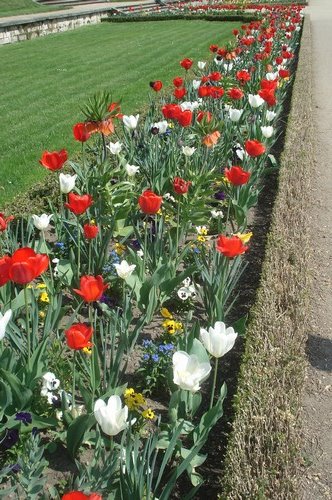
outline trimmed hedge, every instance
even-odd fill
[[[140,15],[132,15],[130,14],[125,16],[121,15],[117,16],[110,16],[107,18],[101,20],[104,22],[113,22],[117,23],[128,22],[135,22],[158,21],[181,20],[198,20],[232,22],[240,21],[246,23],[260,18],[259,13],[251,14],[246,13],[232,14],[225,14],[221,15],[217,14],[213,15],[197,14],[149,14],[143,13]]]
[[[304,386],[306,361],[305,352],[309,313],[310,275],[310,248],[307,201],[309,196],[313,165],[313,135],[312,114],[310,21],[305,19],[297,72],[294,87],[284,149],[282,154],[278,193],[273,212],[271,230],[269,236],[260,287],[247,332],[245,351],[240,373],[238,391],[235,400],[235,417],[226,455],[225,468],[222,477],[222,490],[221,499],[260,499],[273,498],[294,500],[300,497],[297,489],[301,459],[301,394]]]

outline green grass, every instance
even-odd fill
[[[169,85],[174,76],[184,74],[178,62],[185,57],[192,57],[195,61],[209,57],[208,47],[211,43],[224,44],[231,36],[231,32],[238,24],[200,21],[167,21],[159,22],[111,24],[105,23],[30,41],[1,47],[2,71],[0,75],[0,106],[3,122],[0,131],[0,208],[16,194],[25,190],[45,174],[38,161],[43,150],[57,150],[65,147],[70,153],[80,150],[79,145],[72,139],[72,125],[83,118],[80,109],[91,95],[100,90],[111,90],[115,101],[123,97],[123,108],[126,113],[133,113],[142,108],[147,101],[149,81],[159,79]]]
[[[20,15],[27,14],[35,14],[55,10],[59,10],[67,7],[51,6],[43,6],[39,5],[32,0],[0,0],[0,17],[4,17]]]

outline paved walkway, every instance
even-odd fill
[[[305,422],[308,427],[306,458],[310,463],[306,473],[306,480],[302,499],[309,500],[332,499],[332,301],[332,85],[332,0],[310,0],[308,11],[310,15],[313,44],[314,110],[313,118],[316,134],[314,138],[316,145],[316,170],[313,174],[315,190],[308,198],[308,209],[312,215],[312,249],[316,265],[315,287],[313,297],[313,322],[308,344],[309,368],[305,399]]]

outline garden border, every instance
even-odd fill
[[[310,265],[310,236],[307,222],[309,217],[307,207],[308,193],[311,187],[312,170],[314,161],[313,148],[311,50],[310,20],[305,17],[297,71],[294,85],[284,149],[281,159],[278,194],[275,202],[260,286],[249,324],[244,355],[240,371],[238,389],[235,399],[235,417],[226,455],[220,499],[255,499],[272,498],[299,499],[298,486],[301,462],[301,396],[304,385],[306,363],[305,348],[309,313],[309,294],[311,278]]]

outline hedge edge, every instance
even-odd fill
[[[312,84],[311,75],[311,44],[310,21],[305,17],[297,71],[294,85],[284,149],[281,159],[278,193],[273,211],[271,228],[268,240],[260,285],[248,328],[244,355],[239,377],[238,391],[235,400],[235,418],[226,454],[220,499],[256,499],[275,498],[295,500],[299,498],[298,487],[301,458],[301,396],[304,384],[306,363],[305,350],[309,312],[310,278],[310,250],[307,205],[313,168]]]

